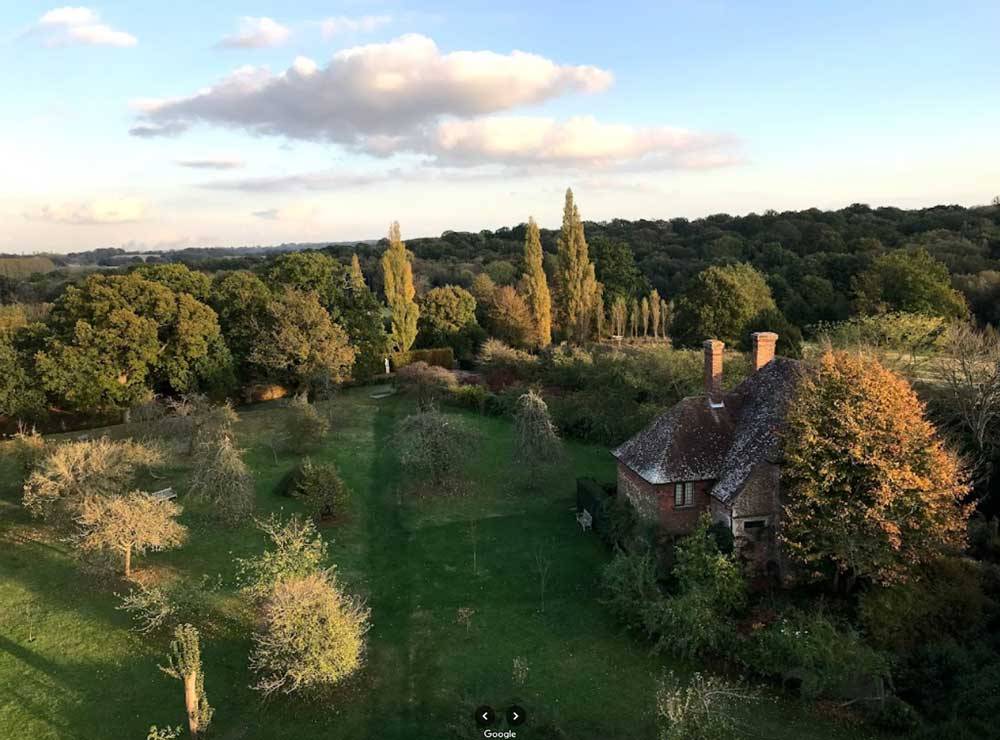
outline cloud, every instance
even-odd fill
[[[207,157],[209,158],[176,160],[175,163],[179,166],[196,169],[229,170],[242,168],[246,164],[241,160],[236,158],[222,157]]]
[[[579,116],[563,121],[539,117],[497,117],[463,120],[449,120],[438,125],[422,148],[442,162],[457,165],[476,165],[485,162],[513,165],[534,165],[585,168],[622,167],[660,169],[704,169],[734,164],[738,159],[732,137],[701,133],[673,127],[637,127],[624,124],[601,123],[591,116]]]
[[[389,15],[366,15],[358,17],[337,16],[324,19],[320,22],[321,31],[324,38],[328,39],[340,34],[349,33],[370,32],[393,21],[393,17]]]
[[[278,220],[279,214],[279,210],[275,208],[257,211],[252,212],[252,215],[258,218],[268,220]]]
[[[377,155],[388,155],[400,149],[421,128],[447,116],[466,118],[539,103],[570,93],[595,93],[608,89],[613,79],[610,73],[597,67],[560,65],[539,55],[517,51],[505,54],[488,51],[460,51],[443,54],[432,39],[411,33],[386,43],[363,45],[338,52],[324,68],[301,56],[285,71],[277,75],[263,67],[241,67],[212,86],[187,97],[145,102],[133,132],[134,136],[173,135],[199,122],[244,129],[256,134],[279,135],[294,139],[334,142]]]
[[[86,7],[71,7],[67,6],[53,9],[45,13],[34,26],[32,31],[42,36],[46,46],[85,45],[127,47],[135,46],[138,42],[135,36],[123,31],[117,30],[101,22],[98,13]]]
[[[200,184],[202,188],[245,192],[274,193],[294,191],[327,191],[359,187],[384,182],[392,178],[404,179],[410,176],[401,171],[393,170],[388,172],[356,173],[346,173],[338,171],[318,171],[294,174],[210,181]]]
[[[252,215],[259,219],[273,221],[287,221],[298,222],[314,220],[321,212],[319,204],[310,201],[288,204],[283,207],[254,211]]]
[[[147,212],[147,204],[142,199],[127,197],[123,198],[99,199],[87,202],[52,204],[46,204],[27,211],[23,214],[27,219],[52,223],[79,225],[94,225],[132,223],[143,220]]]
[[[224,48],[242,49],[253,48],[264,48],[278,46],[287,41],[291,34],[291,30],[269,17],[255,17],[245,16],[239,19],[239,27],[238,32],[224,38],[219,42],[218,46]]]

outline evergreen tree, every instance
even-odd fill
[[[526,234],[524,251],[525,271],[523,283],[523,292],[531,314],[535,330],[535,344],[540,348],[547,347],[551,342],[552,319],[551,314],[551,298],[543,265],[543,255],[538,227],[533,218],[529,218]]]
[[[564,335],[574,341],[581,342],[589,339],[593,331],[593,319],[598,286],[594,265],[590,260],[582,222],[571,191],[567,189],[561,233],[558,239],[559,273],[559,318]]]
[[[392,331],[392,338],[395,348],[399,351],[408,351],[416,339],[419,309],[415,299],[415,291],[410,256],[401,240],[399,222],[394,222],[390,228],[389,237],[389,245],[382,257],[382,262],[386,300],[391,311]]]

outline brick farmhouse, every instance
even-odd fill
[[[769,332],[753,333],[752,373],[729,393],[721,391],[724,343],[714,340],[704,341],[705,393],[686,398],[657,417],[648,427],[613,451],[618,463],[618,491],[632,503],[641,519],[657,523],[665,535],[684,535],[692,530],[703,512],[731,530],[741,556],[773,576],[783,572],[776,534],[780,524],[781,433],[788,404],[800,373],[799,362],[775,356],[776,334]]]

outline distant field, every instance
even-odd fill
[[[685,673],[692,669],[649,654],[647,646],[620,631],[598,600],[595,581],[608,554],[595,536],[582,534],[571,513],[576,474],[611,479],[614,466],[603,448],[570,445],[569,470],[560,486],[529,495],[510,483],[511,429],[507,421],[463,414],[478,436],[469,448],[468,491],[463,497],[414,499],[400,474],[390,439],[397,420],[412,409],[408,400],[396,397],[374,402],[362,388],[327,404],[335,432],[314,459],[335,460],[354,494],[349,518],[324,530],[341,579],[368,598],[373,620],[366,668],[327,703],[306,705],[280,697],[264,707],[249,688],[247,618],[233,591],[233,557],[261,551],[263,540],[252,527],[233,530],[210,524],[192,509],[183,514],[194,535],[185,549],[138,558],[139,575],[148,578],[193,578],[220,573],[227,586],[217,604],[221,626],[203,637],[207,695],[217,710],[210,736],[229,740],[257,738],[382,740],[474,737],[470,711],[481,702],[500,708],[515,700],[528,710],[528,725],[517,735],[522,738],[564,737],[573,740],[654,738],[653,693],[656,676],[668,666]],[[168,640],[135,635],[112,592],[128,588],[123,584],[100,587],[81,575],[62,547],[22,513],[10,470],[5,468],[0,499],[0,738],[143,739],[150,724],[181,724],[184,710],[179,685],[156,670]],[[278,405],[244,411],[239,428],[241,442],[257,475],[258,512],[298,509],[274,489],[297,460],[288,454],[275,456],[266,440],[284,413]],[[857,738],[858,730],[819,716],[796,702],[775,698],[746,713],[746,737],[796,740]],[[552,558],[552,570],[542,612],[533,560],[538,546]],[[511,667],[517,656],[527,659],[530,674],[524,688],[514,688]],[[180,458],[167,479],[182,490],[186,472]],[[469,627],[457,622],[458,608],[474,610]],[[557,726],[565,735],[543,732],[542,722]],[[115,427],[113,435],[136,433],[136,428]]]

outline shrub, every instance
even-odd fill
[[[390,357],[392,367],[397,370],[416,362],[424,362],[429,365],[441,367],[449,370],[453,369],[455,365],[454,351],[450,346],[440,348],[420,349],[394,353]]]
[[[242,458],[242,452],[236,447],[228,434],[223,434],[213,440],[204,440],[196,450],[193,466],[194,470],[189,485],[189,494],[196,499],[204,501],[210,505],[212,515],[224,523],[235,526],[241,523],[251,516],[255,505],[255,493],[252,473]]]
[[[808,612],[790,608],[778,621],[757,630],[744,642],[742,660],[751,668],[762,673],[800,681],[800,692],[806,699],[826,695],[835,695],[847,687],[880,679],[888,674],[888,663],[884,656],[864,643],[856,631],[846,626],[841,626],[820,609]]]
[[[451,388],[448,396],[446,397],[449,402],[459,407],[476,411],[482,414],[486,413],[491,400],[491,394],[485,386],[470,384],[468,385],[461,385]]]
[[[13,459],[21,473],[23,483],[46,454],[45,440],[34,427],[29,429],[23,425],[19,425],[18,430],[12,438],[6,443],[4,451]]]
[[[342,479],[336,466],[332,463],[315,464],[307,457],[301,466],[294,494],[305,503],[307,511],[315,521],[331,518],[341,513],[349,498],[350,493]]]
[[[457,380],[454,373],[441,367],[430,365],[422,361],[418,361],[401,368],[397,373],[397,377],[406,387],[414,392],[422,409],[427,408],[457,385]]]
[[[330,423],[328,418],[320,414],[314,405],[310,403],[304,393],[294,397],[288,406],[288,412],[285,418],[286,436],[293,451],[301,453],[319,446],[329,431]]]
[[[604,568],[601,578],[601,586],[604,597],[603,601],[623,624],[630,629],[640,629],[644,627],[644,615],[649,603],[663,598],[656,581],[656,568],[654,559],[649,552],[639,553],[627,553],[623,551],[617,551],[612,559]]]
[[[244,593],[255,599],[260,599],[266,596],[278,581],[303,577],[323,569],[328,557],[327,544],[319,534],[312,520],[294,516],[283,522],[272,514],[268,519],[256,520],[257,527],[270,539],[271,547],[258,556],[250,558],[237,558],[236,562],[239,582]]]
[[[147,586],[141,583],[126,595],[119,597],[120,603],[117,609],[128,613],[135,623],[134,631],[145,634],[165,629],[173,629],[183,623],[194,623],[203,624],[211,614],[210,597],[221,589],[221,581],[205,575],[200,580],[181,579],[166,587]]]
[[[365,634],[369,626],[369,612],[359,600],[343,593],[332,578],[324,573],[315,572],[307,575],[278,581],[261,605],[259,630],[254,637],[254,645],[249,664],[258,679],[252,687],[267,696],[278,692],[316,694],[335,685],[356,671],[362,664]]]
[[[519,397],[514,419],[515,435],[515,464],[525,473],[534,479],[540,469],[548,467],[559,462],[563,454],[563,447],[557,431],[551,420],[545,401],[535,391],[529,391]]]

